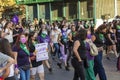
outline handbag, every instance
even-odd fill
[[[90,47],[90,55],[93,56],[97,56],[98,54],[98,49],[94,43],[90,40],[86,42],[88,42],[89,43]]]
[[[30,65],[24,65],[20,67],[22,70],[26,70],[30,69]]]

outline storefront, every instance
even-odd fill
[[[120,4],[117,4],[117,6],[118,10],[117,8],[117,13],[116,13],[115,12],[115,2],[116,0],[16,0],[17,4],[25,4],[26,6],[26,16],[27,20],[29,17],[32,21],[35,18],[39,18],[37,19],[43,18],[47,20],[53,21],[56,20],[61,20],[64,15],[68,20],[78,19],[80,20],[87,19],[100,19],[101,17],[102,16],[108,14],[111,16],[109,17],[114,17],[115,15],[115,14],[119,14],[120,13],[119,10],[118,5]],[[120,0],[117,0],[117,2],[117,3],[120,2]]]

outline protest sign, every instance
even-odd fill
[[[39,43],[41,44],[37,44],[35,45],[36,53],[36,61],[41,61],[49,59],[48,54],[48,43]]]

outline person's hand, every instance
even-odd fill
[[[7,35],[11,34],[9,33],[8,31]]]
[[[83,61],[81,60],[79,60],[79,64],[82,65],[83,63]]]
[[[99,51],[103,51],[103,47],[99,47],[98,50]]]
[[[117,43],[117,40],[115,40],[115,43]]]
[[[63,47],[65,45],[61,44],[59,44]]]
[[[32,68],[32,64],[30,64],[30,68]]]
[[[115,43],[112,39],[112,44],[116,44]]]
[[[4,72],[3,71],[3,68],[0,68],[0,73]]]
[[[78,60],[78,62],[82,62],[82,60]]]
[[[53,43],[50,43],[51,48],[53,45]]]
[[[15,68],[15,74],[19,74],[19,69],[17,68]]]

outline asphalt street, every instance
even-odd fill
[[[73,69],[71,65],[70,70],[71,71],[66,71],[63,65],[62,64],[62,69],[59,69],[59,68],[56,64],[55,62],[51,63],[52,69],[53,67],[53,71],[51,74],[45,66],[45,80],[72,80],[73,78]],[[120,80],[120,72],[118,72],[116,68],[116,64],[117,58],[116,59],[113,53],[112,53],[110,55],[109,53],[110,60],[108,60],[104,54],[103,59],[103,64],[106,72],[107,78],[107,80]],[[98,76],[96,76],[96,80],[99,80]],[[36,80],[39,80],[37,77]]]

